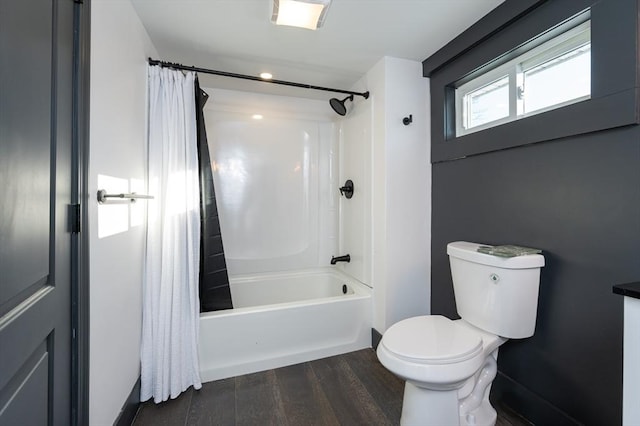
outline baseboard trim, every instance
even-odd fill
[[[378,345],[382,338],[382,334],[378,332],[375,328],[372,328],[371,331],[372,343],[372,347],[375,351],[376,350]]]
[[[114,423],[114,426],[131,426],[134,420],[138,410],[140,403],[140,395],[141,381],[139,377],[134,385],[132,390],[124,404],[119,415]]]
[[[498,372],[492,386],[490,398],[494,405],[499,403],[507,407],[533,424],[540,425],[569,426],[574,426],[582,424],[553,405],[549,402],[502,373]]]

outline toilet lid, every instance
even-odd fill
[[[384,334],[380,344],[397,356],[413,362],[432,364],[449,364],[464,361],[478,355],[482,350],[482,338],[470,330],[458,325],[453,321],[443,316],[431,315],[433,316],[422,316],[410,318],[399,322],[390,327]]]

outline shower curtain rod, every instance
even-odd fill
[[[228,72],[208,69],[192,66],[188,66],[176,63],[162,61],[149,58],[147,62],[151,65],[157,65],[164,67],[197,72],[221,76],[255,81],[296,87],[308,89],[332,92],[358,96],[368,99],[369,95],[368,91],[363,93],[338,89],[330,88],[299,83],[280,80],[267,80],[259,77]]]

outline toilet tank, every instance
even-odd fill
[[[540,270],[544,263],[544,256],[535,254],[505,258],[478,252],[477,250],[482,244],[458,241],[450,243],[447,246],[458,313],[462,319],[478,328],[506,338],[525,338],[534,335],[537,311]]]

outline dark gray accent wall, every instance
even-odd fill
[[[482,131],[458,146],[461,138],[445,139],[444,88],[458,76],[446,73],[456,68],[458,75],[464,61],[485,56],[496,40],[485,40],[435,72],[431,79],[433,136],[432,241],[432,313],[457,318],[446,245],[450,241],[463,240],[491,244],[518,244],[542,249],[547,263],[542,270],[536,332],[530,339],[508,341],[501,349],[498,360],[499,374],[492,391],[492,398],[501,400],[536,424],[620,424],[622,409],[622,348],[623,314],[622,298],[610,292],[613,284],[640,280],[640,162],[640,128],[637,124],[637,96],[626,96],[637,91],[637,51],[638,25],[638,0],[602,0],[598,2],[555,0],[542,3],[529,14],[496,35],[503,46],[522,38],[520,31],[530,31],[534,23],[522,23],[532,16],[567,17],[576,11],[578,3],[592,5],[593,87],[597,102],[577,108],[564,108],[497,128],[491,132]],[[617,29],[606,33],[603,28]]]
[[[457,318],[446,248],[447,242],[461,240],[493,244],[516,244],[543,249],[546,265],[542,270],[536,333],[531,339],[507,342],[499,352],[499,372],[584,424],[621,424],[623,300],[611,293],[611,284],[636,280],[640,275],[640,184],[640,130],[636,126],[491,153],[433,165],[432,294],[432,313]],[[513,408],[540,425],[536,412],[526,412],[525,405]]]
[[[371,348],[372,346],[373,350],[377,350],[377,348],[382,338],[382,334],[379,332],[374,328],[372,328],[371,331],[372,339],[372,343]]]

